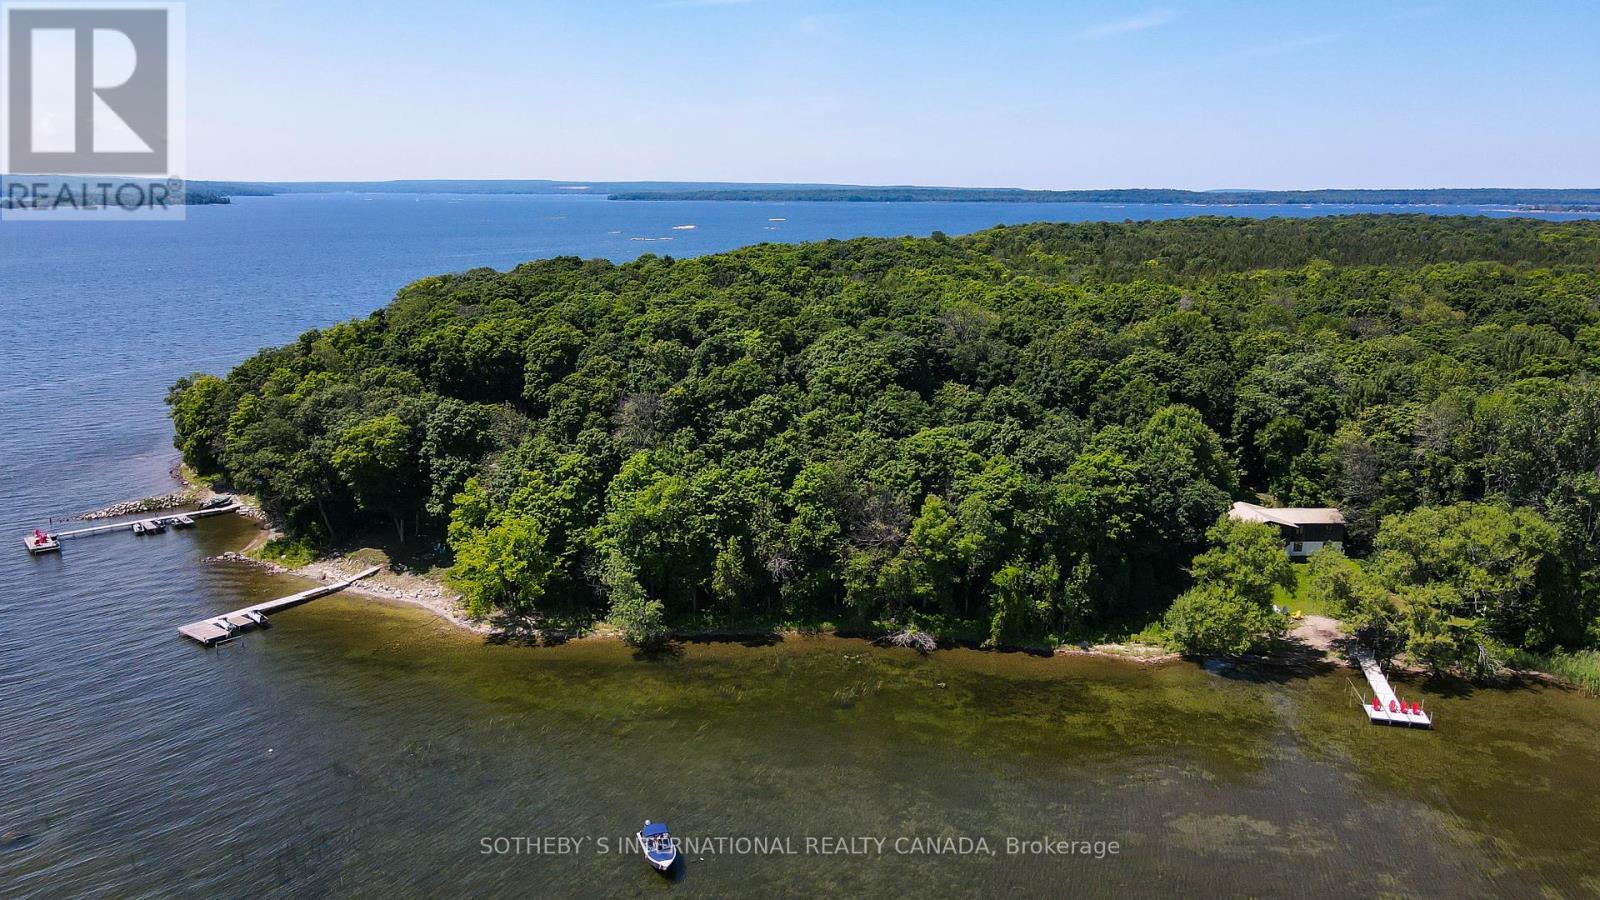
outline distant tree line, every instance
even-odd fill
[[[952,202],[1146,203],[1208,205],[1268,204],[1273,205],[1480,205],[1578,211],[1600,210],[1600,189],[1528,189],[1472,188],[1468,189],[1244,190],[1203,191],[1168,189],[1033,190],[1009,188],[960,188],[904,186],[760,186],[695,188],[667,186],[640,190],[620,188],[608,195],[611,200],[671,200],[795,202]]]
[[[1265,492],[1284,504],[1340,506],[1351,523],[1349,551],[1365,564],[1318,561],[1359,627],[1453,667],[1508,648],[1578,647],[1596,642],[1600,587],[1600,224],[1407,216],[1197,220],[1004,227],[961,238],[873,239],[762,246],[687,260],[648,256],[623,265],[567,257],[421,279],[372,316],[304,334],[293,345],[261,351],[223,378],[194,374],[169,393],[177,444],[190,466],[258,496],[298,536],[329,542],[381,527],[403,542],[448,543],[455,580],[475,611],[614,619],[643,641],[670,625],[816,620],[980,633],[999,643],[1066,640],[1112,623],[1166,618],[1187,647],[1236,653],[1282,625],[1268,614],[1282,545],[1219,519],[1232,499]]]

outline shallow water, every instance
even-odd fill
[[[0,411],[0,896],[613,895],[771,893],[1104,895],[1161,893],[1503,895],[1600,893],[1600,702],[1551,688],[1464,692],[1452,685],[1402,685],[1438,717],[1435,733],[1392,731],[1365,725],[1344,671],[1308,676],[954,651],[923,657],[833,638],[794,638],[759,647],[705,642],[647,659],[605,641],[536,649],[487,644],[418,610],[336,595],[274,617],[274,627],[208,652],[179,639],[176,625],[301,588],[295,580],[200,561],[248,539],[251,526],[228,517],[150,539],[121,534],[69,542],[61,556],[28,558],[15,536],[51,516],[169,488],[170,436],[159,401],[172,377],[198,367],[219,370],[256,347],[379,306],[403,281],[429,272],[566,252],[624,258],[641,251],[703,252],[763,239],[768,216],[787,216],[788,238],[963,230],[1043,215],[1089,218],[1092,211],[969,204],[613,204],[587,199],[371,200],[349,197],[261,199],[194,211],[182,230],[0,225]],[[757,838],[794,854],[701,846],[671,882],[615,847],[645,817],[666,818],[684,839]],[[1118,842],[1115,855],[1008,854],[1006,839]],[[575,854],[482,853],[484,838],[587,838]],[[868,838],[866,855],[809,853],[806,838]],[[670,244],[628,242],[688,221],[701,226]],[[1195,211],[1099,209],[1099,218]]]
[[[142,539],[122,535],[79,541],[60,557],[35,561],[30,586],[70,575],[89,600],[66,622],[49,592],[30,589],[3,614],[5,784],[0,821],[14,835],[0,857],[7,896],[210,896],[337,894],[635,895],[673,888],[708,894],[843,891],[903,895],[915,892],[1225,892],[1264,895],[1342,893],[1353,884],[1414,895],[1589,893],[1600,889],[1600,775],[1595,766],[1600,704],[1549,687],[1461,694],[1431,685],[1402,685],[1439,717],[1435,733],[1377,729],[1364,723],[1344,672],[1312,676],[956,650],[923,657],[843,639],[799,636],[769,644],[692,643],[647,659],[605,640],[538,648],[490,645],[419,610],[339,595],[275,616],[274,627],[208,652],[177,639],[174,624],[297,587],[295,580],[197,560],[239,542],[249,526],[215,519],[192,532]],[[681,837],[702,842],[672,884],[615,847],[645,817],[667,818]],[[1118,842],[1100,857],[1007,853],[1007,838]],[[575,853],[484,853],[484,838],[586,838]],[[865,855],[824,855],[821,837],[868,839]]]

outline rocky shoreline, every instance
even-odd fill
[[[182,491],[130,501],[126,501],[74,516],[78,520],[100,520],[135,514],[170,510],[198,502],[202,499],[196,490],[190,488]]]
[[[204,564],[217,564],[240,565],[260,570],[269,574],[293,574],[294,570],[276,563],[255,558],[243,552],[233,551],[227,551],[215,556],[207,557],[201,560]]]
[[[253,498],[218,491],[187,476],[180,461],[170,468],[169,473],[173,480],[181,486],[179,490],[134,500],[123,501],[72,516],[70,520],[94,521],[147,513],[159,512],[206,503],[220,497],[230,498],[240,504],[237,513],[267,526],[271,525],[269,516],[255,504]]]
[[[487,622],[471,618],[462,609],[459,596],[435,580],[419,575],[397,572],[384,564],[382,570],[373,577],[351,584],[346,592],[381,600],[422,607],[462,629],[483,635],[496,635],[500,630]],[[336,581],[345,579],[368,567],[372,561],[353,556],[337,555],[321,557],[304,566],[290,567],[251,556],[247,550],[226,552],[202,560],[206,564],[242,565],[273,575],[286,575],[313,581]]]

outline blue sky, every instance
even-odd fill
[[[817,0],[596,0],[592,2],[339,2],[192,0],[187,4],[190,177],[271,179],[510,178],[795,181],[1072,188],[1115,187],[1258,188],[1481,186],[1600,187],[1600,4],[1589,2],[1300,2],[882,3]]]

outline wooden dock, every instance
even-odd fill
[[[1376,708],[1370,699],[1364,699],[1362,706],[1371,724],[1431,729],[1434,725],[1429,714],[1419,709],[1415,712],[1408,711],[1409,704],[1402,705],[1372,654],[1365,648],[1358,645],[1353,652],[1378,702]]]
[[[180,634],[209,647],[231,640],[246,631],[266,625],[266,616],[342,590],[378,572],[381,567],[373,566],[349,578],[217,616],[179,627]]]
[[[60,547],[59,541],[53,536],[38,530],[23,537],[23,542],[30,554],[37,555],[50,552],[58,551]]]
[[[111,533],[119,531],[129,531],[140,534],[152,534],[164,531],[167,526],[188,527],[194,525],[194,519],[237,511],[241,505],[235,502],[226,505],[212,508],[167,513],[131,520],[47,533],[54,545],[45,549],[57,549],[61,540]],[[31,533],[23,538],[30,552],[43,552],[35,549],[35,542]]]

